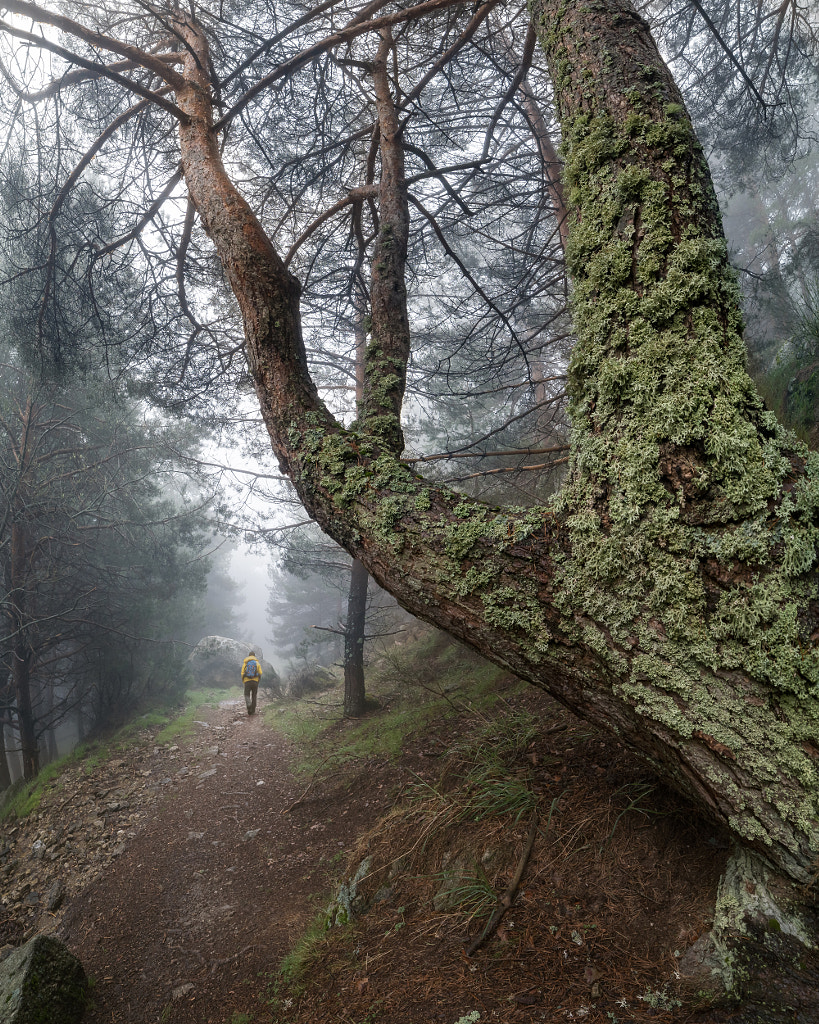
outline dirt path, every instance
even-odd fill
[[[242,700],[202,709],[196,737],[175,747],[161,749],[164,793],[140,829],[101,877],[68,904],[59,931],[94,980],[93,1005],[86,1014],[86,1024],[109,1022],[191,1024],[228,1024],[242,1014],[260,1016],[259,996],[281,957],[288,951],[320,904],[310,898],[326,894],[329,868],[355,835],[378,815],[378,806],[361,790],[344,802],[312,801],[282,815],[303,790],[288,768],[292,753],[285,741],[266,726],[260,714],[248,718]]]

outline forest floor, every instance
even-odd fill
[[[289,712],[260,696],[260,713],[249,718],[240,699],[200,706],[186,736],[158,743],[158,727],[141,730],[115,757],[73,766],[52,781],[35,812],[5,828],[0,850],[0,877],[4,878],[0,941],[15,945],[36,931],[54,931],[79,956],[93,984],[85,1024],[279,1024],[579,1021],[602,1024],[631,1021],[712,1022],[732,1019],[688,988],[678,969],[685,953],[707,930],[727,852],[726,838],[699,820],[611,738],[597,733],[538,692],[509,679],[494,680],[489,704],[442,687],[436,713],[389,752],[358,746],[354,756],[340,756],[360,725],[326,721],[311,773],[293,771],[303,752],[270,724]],[[499,926],[471,956],[466,952],[519,868],[523,877]],[[361,878],[343,900],[353,920],[327,929],[327,912],[340,881]],[[371,738],[392,728],[385,704],[366,718]],[[522,859],[528,837],[535,837],[530,858]]]

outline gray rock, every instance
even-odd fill
[[[722,990],[723,986],[720,981],[720,976],[722,969],[722,962],[710,932],[703,935],[687,950],[678,962],[678,972],[685,979],[695,983],[702,990],[718,989]]]
[[[235,688],[240,698],[242,692],[240,676],[241,664],[252,649],[258,657],[262,667],[261,688],[271,689],[278,695],[281,691],[281,680],[272,665],[265,661],[261,648],[257,645],[251,643],[218,636],[208,636],[199,641],[186,661],[198,686],[231,689]]]
[[[63,901],[65,893],[65,887],[62,881],[57,879],[51,885],[46,894],[46,909],[51,912],[55,911],[59,908]]]
[[[5,1024],[39,1024],[44,1021],[62,1024],[78,1024],[83,1015],[87,997],[87,980],[81,962],[61,943],[51,936],[37,935],[12,953],[0,965],[0,1023]]]
[[[300,669],[290,676],[287,682],[287,696],[296,699],[309,694],[325,690],[335,685],[337,681],[333,675],[326,669],[318,665],[311,665]]]
[[[368,874],[372,863],[372,858],[367,858],[360,863],[354,876],[340,885],[337,897],[329,907],[327,913],[327,927],[346,925],[354,920],[358,913],[362,912],[364,908],[363,900],[358,891],[358,886]]]

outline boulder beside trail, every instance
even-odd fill
[[[188,658],[188,664],[197,686],[230,689],[239,688],[241,664],[252,649],[258,657],[262,667],[262,687],[281,693],[281,681],[273,666],[264,659],[260,646],[252,643],[219,636],[208,636],[198,642]]]
[[[0,1024],[40,1024],[47,1021],[56,1024],[79,1024],[84,1012],[88,988],[86,976],[81,963],[64,945],[52,936],[37,935],[9,955],[0,965]]]
[[[337,679],[326,669],[318,665],[314,664],[299,669],[291,675],[287,681],[286,688],[287,696],[296,699],[309,694],[326,690],[337,683]]]

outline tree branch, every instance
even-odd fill
[[[464,0],[426,0],[424,2],[361,25],[357,19],[353,19],[345,28],[318,42],[282,64],[272,72],[254,84],[214,126],[214,131],[220,131],[258,95],[284,77],[298,70],[317,56],[341,44],[346,43],[367,32],[373,32],[420,18],[427,14],[462,3]]]
[[[98,258],[111,252],[137,237],[156,215],[164,203],[170,196],[183,177],[181,167],[169,180],[166,186],[151,206],[130,232],[96,251],[94,255]]]
[[[174,116],[179,122],[184,122],[186,116],[175,104],[168,100],[159,92],[154,91],[119,74],[108,67],[85,58],[43,37],[17,28],[0,20],[0,31],[12,36],[25,40],[38,48],[45,49],[58,55],[70,63],[78,65],[97,76],[106,78],[119,84],[129,91],[145,98]],[[168,79],[167,74],[163,78]]]
[[[50,25],[97,48],[116,53],[152,72],[173,88],[178,88],[183,82],[182,76],[171,70],[163,59],[134,46],[90,29],[86,26],[69,18],[50,11],[26,0],[3,0],[2,8],[27,18],[37,23]],[[59,48],[54,49],[46,38],[27,33],[23,35],[37,45],[46,47],[64,55],[69,52]],[[92,62],[85,62],[83,66],[91,67],[105,74],[106,70],[105,65],[96,65]],[[15,35],[19,34],[9,26],[3,25],[3,29]],[[69,58],[74,62],[82,63],[83,59],[75,55]]]
[[[464,952],[467,957],[471,956],[494,934],[507,910],[512,906],[514,900],[532,851],[537,834],[538,819],[538,813],[536,809],[532,816],[526,844],[514,876],[502,898],[498,901],[498,905],[481,933],[470,944]]]

